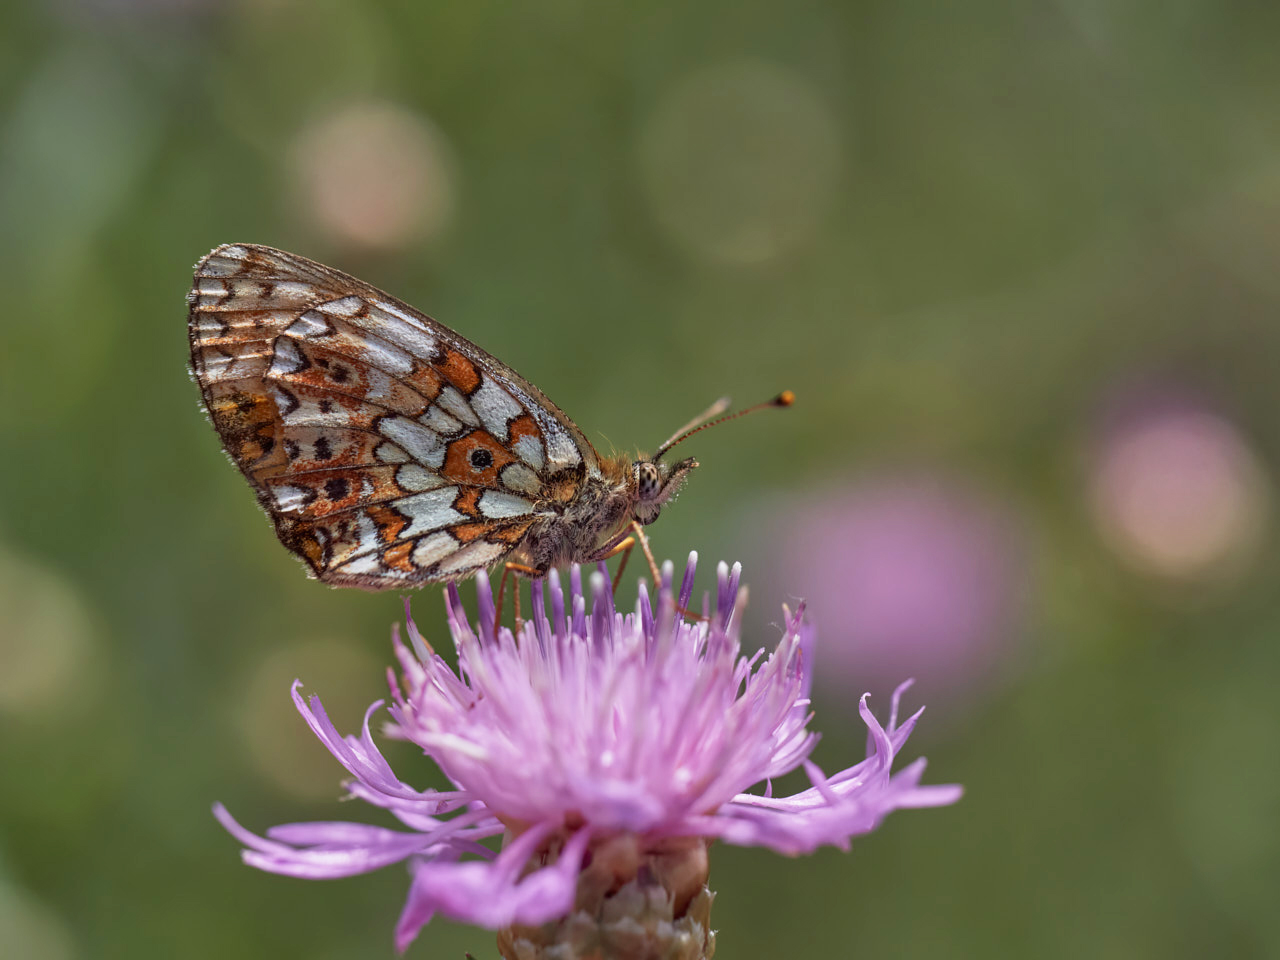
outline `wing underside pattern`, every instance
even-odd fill
[[[545,510],[549,490],[562,499],[599,466],[593,449],[570,420],[526,381],[454,332],[382,292],[320,264],[270,248],[242,244],[219,247],[198,263],[189,299],[192,366],[210,416],[229,455],[249,480],[286,546],[305,560],[315,576],[330,584],[382,589],[463,577],[508,555]]]

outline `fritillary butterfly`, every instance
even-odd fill
[[[328,584],[378,590],[462,578],[505,559],[528,575],[540,575],[556,565],[598,561],[616,553],[632,529],[652,523],[698,464],[691,458],[667,465],[660,457],[690,431],[681,431],[651,457],[600,457],[578,427],[534,385],[454,331],[358,279],[294,254],[256,244],[220,245],[198,263],[188,300],[192,367],[210,417],[226,451],[248,480],[285,546],[304,560],[312,575]],[[771,402],[788,405],[789,392]],[[724,410],[720,403],[700,420]]]

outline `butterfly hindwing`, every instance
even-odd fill
[[[272,248],[240,244],[219,247],[198,263],[189,302],[192,366],[211,418],[229,455],[251,483],[283,542],[325,583],[381,589],[460,577],[496,562],[516,548],[536,517],[538,499],[571,496],[585,475],[598,471],[595,452],[574,424],[532,385],[464,338],[392,297],[338,271]]]

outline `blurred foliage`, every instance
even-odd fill
[[[653,532],[662,555],[742,556],[750,574],[770,557],[765,512],[879,464],[924,463],[976,478],[1024,517],[1032,572],[1012,677],[970,703],[930,711],[911,746],[931,756],[930,780],[967,784],[957,808],[897,816],[853,849],[790,861],[756,850],[715,850],[716,921],[724,956],[1100,957],[1280,955],[1280,809],[1277,554],[1268,538],[1232,576],[1162,581],[1110,552],[1087,506],[1088,438],[1097,409],[1115,384],[1156,376],[1206,396],[1249,442],[1268,484],[1280,443],[1274,383],[1280,348],[1280,58],[1280,6],[1209,1],[922,4],[830,0],[462,4],[396,0],[57,0],[0,5],[0,638],[0,939],[24,957],[371,957],[386,949],[407,881],[401,869],[319,885],[249,871],[208,811],[219,798],[248,826],[337,817],[338,770],[291,713],[286,685],[299,675],[347,730],[379,693],[398,598],[329,590],[308,580],[277,544],[202,417],[186,373],[185,296],[193,261],[221,241],[274,243],[352,271],[453,325],[536,381],[604,447],[650,446],[720,393],[751,401],[792,386],[797,407],[703,435],[687,447],[704,465]],[[422,120],[450,216],[383,246],[344,242],[318,211],[296,164],[304,129],[352,103],[388,103]],[[840,696],[818,701],[819,763],[831,769],[862,747]],[[493,955],[490,934],[435,922],[412,951],[421,956]],[[756,584],[750,642],[770,643],[776,604],[805,583]],[[419,624],[441,623],[437,590],[414,599]],[[838,642],[839,611],[826,611],[823,637]]]

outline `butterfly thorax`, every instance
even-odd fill
[[[633,519],[644,526],[657,519],[663,505],[673,499],[689,473],[698,463],[691,458],[671,466],[645,457],[635,460],[625,456],[602,459],[599,474],[588,475],[572,497],[560,503],[547,502],[544,506],[545,514],[531,526],[519,552],[523,563],[541,572],[570,563],[588,563],[603,558],[622,539]]]

